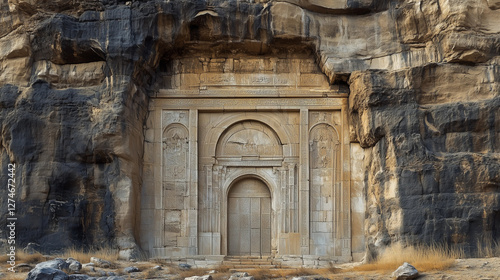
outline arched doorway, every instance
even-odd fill
[[[230,189],[228,196],[228,255],[237,256],[245,255],[260,256],[269,256],[271,253],[271,195],[268,187],[264,182],[256,178],[251,177],[238,180]]]

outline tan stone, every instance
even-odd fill
[[[339,179],[342,173],[350,174],[350,166],[342,165],[342,154],[339,150],[344,139],[339,136],[344,134],[341,115],[346,96],[326,100],[323,94],[312,97],[308,92],[322,91],[333,95],[326,77],[318,72],[318,67],[311,58],[238,57],[238,59],[227,57],[215,59],[192,59],[198,61],[209,61],[208,67],[201,69],[202,74],[183,74],[200,72],[185,66],[203,67],[188,58],[182,58],[184,69],[177,74],[185,81],[180,85],[171,84],[172,91],[165,92],[166,99],[156,99],[154,110],[162,111],[162,126],[150,125],[147,130],[163,130],[164,159],[153,164],[163,165],[162,173],[154,173],[153,177],[162,176],[163,188],[143,189],[143,195],[152,194],[162,197],[166,216],[178,217],[173,211],[192,209],[197,220],[184,215],[179,219],[170,218],[163,228],[171,235],[186,241],[182,243],[164,242],[164,248],[178,248],[184,252],[193,244],[187,242],[190,230],[178,230],[192,228],[197,235],[197,253],[203,255],[281,255],[298,254],[302,251],[323,256],[350,258],[351,253],[349,244],[344,251],[333,250],[335,246],[340,247],[344,239],[349,240],[351,236],[345,236],[343,232],[351,232],[349,218],[333,223],[334,211],[349,213],[349,209],[334,209],[334,198],[342,201],[347,193],[339,191],[341,187],[349,188],[349,178]],[[216,90],[203,93],[203,100],[193,99],[183,99],[183,90],[189,87],[212,88],[238,88],[239,94],[232,99],[220,99],[223,95]],[[254,182],[268,194],[264,198],[259,198],[260,191],[253,191],[240,197],[235,190],[247,182]],[[298,110],[309,110],[308,132],[305,136],[306,142],[302,143],[299,130],[301,123]],[[283,86],[300,99],[274,98],[266,95],[277,86]],[[298,164],[304,148],[310,153],[311,170]],[[181,204],[182,198],[177,194],[195,191],[200,199]],[[311,208],[307,205],[299,205],[299,189],[309,190],[304,194],[311,203]],[[271,67],[270,61],[279,61],[290,66],[285,69]],[[187,131],[187,110],[194,111],[192,126]],[[299,180],[300,173],[310,174],[311,186]],[[300,224],[299,215],[311,215],[312,221]],[[199,170],[193,177],[182,175],[186,170]],[[306,238],[312,237],[311,244],[300,242],[304,237],[301,232],[307,233]],[[169,257],[179,252],[168,249],[163,257]],[[161,227],[161,220],[153,224],[142,224],[148,227]],[[188,151],[193,160],[187,161],[181,160]],[[195,188],[189,190],[182,182],[191,184]],[[333,239],[334,229],[342,239]],[[191,150],[191,143],[197,143],[197,150]],[[325,149],[337,155],[323,154]],[[211,108],[202,112],[191,109]],[[349,158],[349,148],[343,156]],[[143,240],[141,244],[151,244]],[[264,98],[256,99],[259,94]],[[244,75],[240,72],[252,72]]]

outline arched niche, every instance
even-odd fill
[[[282,146],[282,153],[284,157],[289,157],[293,155],[293,149],[291,144],[298,135],[296,135],[290,130],[283,126],[283,119],[280,118],[271,114],[254,112],[246,112],[242,114],[229,114],[221,115],[219,121],[210,128],[207,133],[205,138],[203,138],[204,148],[206,155],[215,156],[216,154],[217,147],[224,133],[226,133],[230,127],[237,123],[249,121],[259,122],[270,128],[274,133]]]
[[[262,122],[251,120],[245,120],[234,124],[227,128],[221,135],[217,144],[215,156],[219,159],[251,159],[255,160],[262,159],[283,159],[283,150],[281,141],[274,131],[268,126]]]
[[[309,165],[310,171],[310,234],[311,238],[310,245],[311,254],[322,256],[333,255],[335,248],[335,233],[339,227],[337,215],[340,209],[338,203],[341,193],[338,189],[339,184],[339,173],[340,159],[338,151],[339,145],[339,136],[334,127],[326,123],[320,123],[310,128],[309,145],[310,161]]]
[[[188,139],[189,135],[188,130],[184,125],[178,123],[174,123],[169,125],[164,129],[162,137],[163,147],[163,166],[166,168],[163,173],[164,177],[164,181],[179,180],[186,180],[187,178],[188,145]]]

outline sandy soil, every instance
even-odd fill
[[[419,279],[438,279],[443,280],[462,279],[466,279],[470,280],[475,279],[481,280],[500,279],[500,258],[496,257],[497,258],[484,258],[462,259],[456,260],[453,266],[446,270],[442,271],[432,271],[420,273]],[[337,274],[338,279],[393,279],[391,276],[392,272],[353,272],[346,271]],[[342,266],[344,269],[348,269],[351,265],[347,264]]]

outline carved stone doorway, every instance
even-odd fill
[[[269,189],[265,183],[258,179],[254,178],[245,178],[236,182],[232,187],[228,195],[228,254],[234,256],[243,256],[247,255],[256,256],[267,256],[271,255],[271,195]]]

